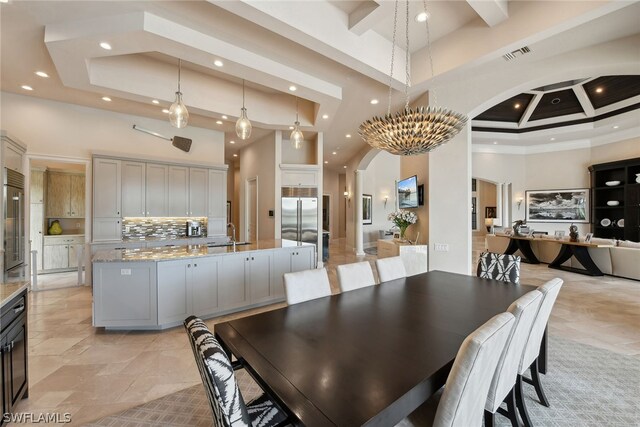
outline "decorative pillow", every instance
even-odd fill
[[[640,248],[640,242],[636,242],[623,240],[622,241],[618,241],[618,245],[619,247],[634,248]]]
[[[590,241],[590,243],[602,245],[611,245],[615,246],[616,244],[616,240],[612,239],[599,238],[593,237]]]
[[[203,321],[194,315],[185,320],[185,327],[190,335],[195,349],[199,369],[209,396],[215,400],[211,404],[214,416],[222,426],[249,426],[251,422],[243,399],[238,387],[232,365],[227,355]]]
[[[500,254],[485,252],[481,254],[478,266],[477,276],[481,278],[492,279],[515,284],[519,284],[520,272],[520,267],[521,257],[512,255]]]

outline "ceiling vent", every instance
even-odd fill
[[[503,58],[507,61],[509,61],[515,59],[519,56],[521,56],[532,51],[530,49],[528,46],[525,46],[521,48],[513,51],[509,53],[503,55]]]

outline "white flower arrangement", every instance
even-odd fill
[[[400,210],[393,212],[388,215],[388,220],[392,221],[395,225],[401,229],[406,229],[408,226],[416,223],[418,219],[417,215],[413,212],[405,210]]]

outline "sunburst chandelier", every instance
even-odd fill
[[[405,106],[403,110],[391,115],[391,103],[398,8],[398,0],[395,0],[394,23],[391,60],[391,67],[389,83],[389,98],[387,114],[383,117],[374,117],[362,123],[359,128],[359,134],[370,146],[398,155],[416,155],[426,153],[447,142],[460,132],[468,120],[467,116],[447,109],[435,106],[419,107],[413,109],[409,107],[409,90],[410,80],[409,57],[409,1],[406,0],[406,12],[405,29],[406,45],[405,68],[406,75],[405,82]],[[425,20],[427,32],[427,46],[430,64],[431,73],[433,77],[433,63],[431,53],[429,23]],[[423,0],[424,12],[427,13],[426,2]],[[434,104],[437,103],[434,93]]]

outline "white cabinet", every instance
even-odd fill
[[[285,296],[284,285],[284,281],[283,277],[285,273],[308,270],[315,267],[314,259],[315,257],[315,247],[307,246],[288,249],[283,249],[279,251],[274,251],[273,266],[273,273],[271,281],[270,294],[272,298],[281,298]]]
[[[271,291],[272,265],[272,253],[269,251],[257,252],[249,253],[245,262],[245,279],[248,283],[250,291],[250,302],[253,304],[272,299]]]
[[[167,261],[158,263],[157,271],[158,279],[158,324],[161,325],[181,322],[190,315],[205,316],[215,313],[218,309],[218,259],[214,257],[206,258],[185,260]]]
[[[121,167],[122,217],[138,217],[146,215],[145,190],[146,192],[146,163],[123,161]]]
[[[169,166],[169,216],[176,217],[183,217],[188,216],[189,177],[189,167],[173,166]]]
[[[107,262],[107,263],[93,263],[93,326],[100,327],[125,327],[133,329],[137,327],[154,326],[158,325],[157,304],[156,262]]]
[[[94,188],[94,209],[93,213],[94,217],[103,218],[121,218],[121,161],[119,160],[104,158],[94,158],[93,170]]]
[[[146,198],[146,216],[153,217],[161,217],[170,215],[169,210],[169,166],[160,164],[146,163]]]
[[[93,241],[104,241],[121,240],[122,236],[122,227],[120,218],[94,218],[93,223]]]
[[[247,255],[240,253],[222,256],[219,286],[219,304],[224,309],[231,309],[242,306],[247,305],[249,300],[248,287],[245,281],[245,260]]]
[[[255,304],[275,299],[272,293],[272,282],[274,266],[273,261],[273,251],[256,251],[251,252],[231,254],[224,256],[221,268],[219,287],[220,306],[221,310],[228,310],[242,305]]]
[[[319,168],[315,165],[297,165],[281,164],[280,167],[282,172],[281,177],[281,186],[310,186],[314,187],[319,185]]]
[[[208,212],[207,195],[208,197],[208,170],[200,168],[189,168],[189,216],[198,217],[206,217]]]
[[[23,173],[23,155],[26,150],[26,145],[25,148],[5,135],[2,135],[2,155],[0,158],[2,158],[2,166],[13,170],[18,172]]]
[[[39,273],[43,268],[43,248],[44,226],[44,203],[31,203],[30,208],[30,227],[31,251],[36,250],[37,252],[36,268]]]
[[[227,203],[226,199],[227,179],[227,175],[226,171],[220,170],[214,170],[209,170],[208,189],[208,210],[207,215],[208,219],[207,228],[207,232],[208,236],[227,235],[226,225],[228,221],[226,214],[226,207]]]

